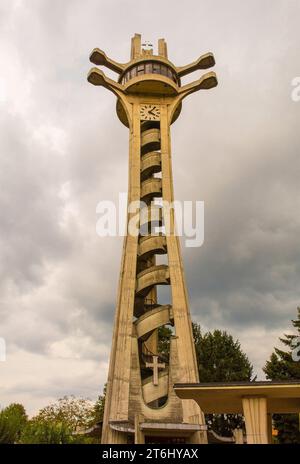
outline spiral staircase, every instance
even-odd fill
[[[143,398],[146,404],[153,408],[161,407],[167,400],[169,380],[169,360],[167,355],[159,351],[159,328],[166,326],[173,326],[173,317],[171,305],[159,304],[157,296],[157,285],[170,285],[169,265],[156,263],[156,255],[167,255],[167,249],[166,238],[161,230],[163,223],[163,217],[162,208],[154,203],[154,199],[162,198],[162,178],[154,176],[161,172],[160,133],[159,122],[149,121],[141,123],[141,171],[140,175],[141,187],[141,198],[142,206],[140,212],[140,232],[138,242],[138,252],[134,312],[135,319],[134,324],[135,332],[138,339],[140,372],[141,376]],[[158,377],[157,385],[153,382],[155,366],[151,367],[154,357],[157,358],[159,369],[157,373]]]

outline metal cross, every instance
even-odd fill
[[[146,367],[148,368],[152,368],[153,370],[153,384],[157,386],[158,384],[158,373],[159,369],[164,369],[165,367],[165,363],[159,363],[158,360],[158,356],[153,355],[153,362],[151,363],[146,362]]]
[[[146,42],[142,43],[142,46],[144,50],[152,50],[153,48],[153,44],[148,41],[144,41]]]

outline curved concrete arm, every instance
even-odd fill
[[[126,64],[122,64],[115,61],[107,57],[107,56],[104,51],[100,50],[99,48],[95,48],[91,53],[89,58],[91,62],[97,65],[102,65],[106,67],[119,74],[124,70]]]
[[[97,68],[93,67],[89,72],[87,78],[88,82],[94,85],[98,86],[102,86],[115,93],[116,93],[116,91],[124,93],[124,86],[107,77],[103,72]]]
[[[215,72],[209,72],[201,76],[201,78],[191,83],[179,88],[179,95],[183,98],[190,94],[203,89],[205,90],[210,89],[217,86],[218,83],[217,78]]]
[[[184,76],[199,69],[207,69],[215,65],[215,61],[214,56],[212,53],[206,53],[198,58],[198,59],[190,64],[186,65],[187,66],[177,67],[176,69],[179,76],[180,77]]]

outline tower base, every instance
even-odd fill
[[[174,444],[178,443],[185,444],[207,444],[207,426],[199,424],[173,423],[149,422],[145,422],[143,417],[136,415],[134,424],[126,423],[122,422],[110,424],[110,444],[138,444],[165,443]]]

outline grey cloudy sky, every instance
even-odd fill
[[[96,206],[100,200],[115,199],[127,189],[128,133],[116,118],[114,96],[104,89],[91,86],[86,81],[89,52],[97,46],[119,61],[128,61],[131,35],[139,31],[147,41],[166,37],[171,61],[178,65],[186,64],[207,51],[214,51],[219,84],[217,88],[186,99],[181,116],[172,128],[175,190],[177,200],[205,200],[205,244],[200,248],[183,248],[193,319],[201,323],[204,329],[223,328],[238,337],[260,376],[262,366],[282,333],[290,329],[290,319],[294,317],[299,300],[300,261],[299,128],[300,104],[291,100],[291,80],[300,74],[300,0],[200,0],[181,2],[170,1],[36,0],[0,0],[0,49],[1,59],[0,92],[0,334],[7,342],[7,361],[0,363],[0,406],[13,401],[23,402],[30,414],[65,393],[96,398],[106,378],[122,242],[121,238],[100,238],[95,234]]]

